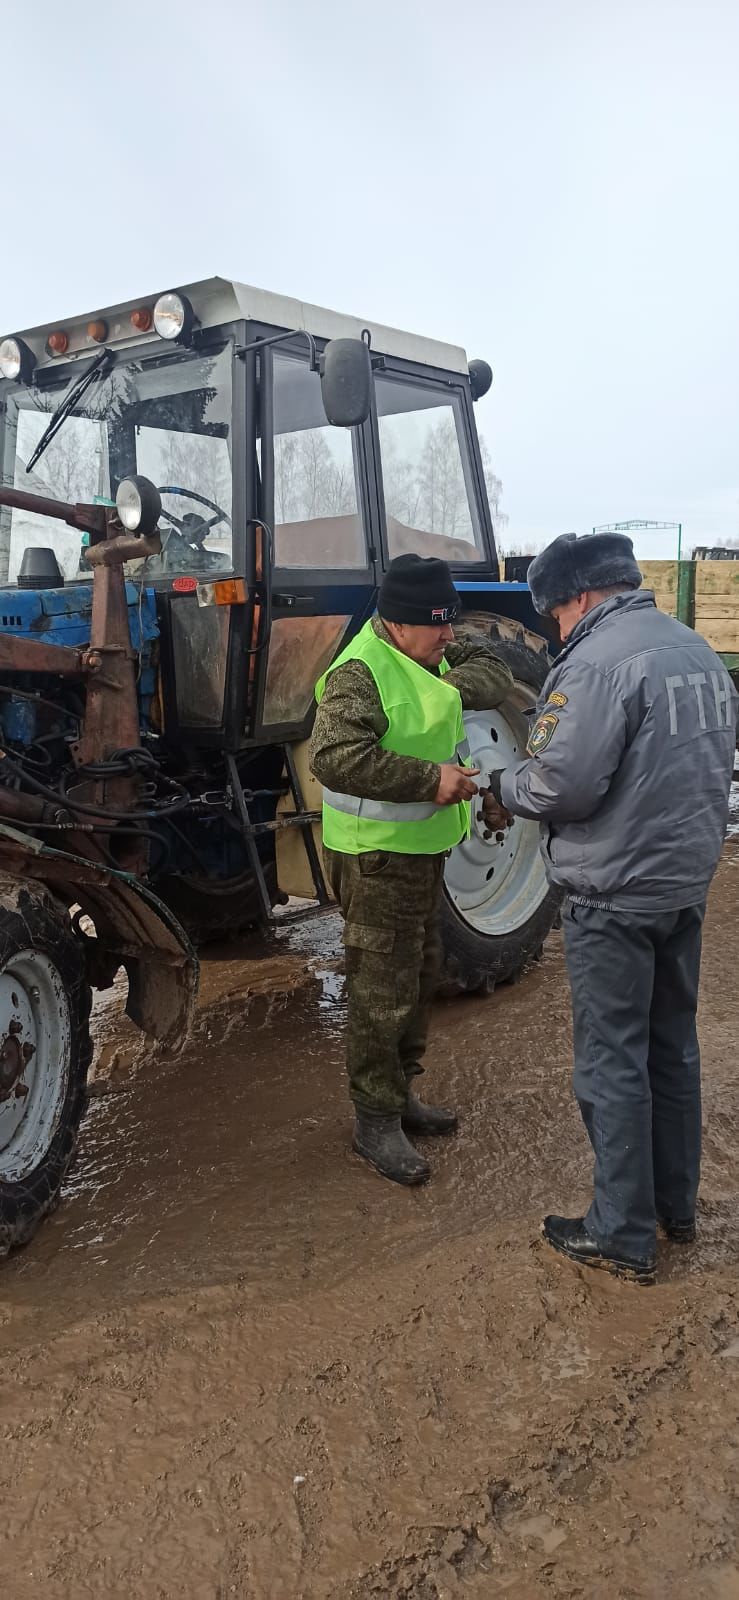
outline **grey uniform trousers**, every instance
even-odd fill
[[[656,1218],[686,1219],[694,1216],[700,1169],[701,1129],[700,1060],[696,1024],[704,904],[665,913],[624,913],[567,903],[563,913],[566,958],[572,994],[575,1056],[574,1089],[594,1153],[594,1197],[585,1221],[589,1232],[603,1250],[643,1261],[653,1260],[656,1250]]]

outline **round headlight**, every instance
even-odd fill
[[[22,341],[13,337],[7,337],[0,341],[0,376],[11,381],[28,381],[32,373],[34,365],[34,359],[31,351]]]
[[[185,342],[189,339],[194,323],[194,315],[191,305],[184,295],[173,292],[169,292],[159,297],[154,307],[153,316],[154,327],[158,335],[166,340]]]
[[[156,526],[161,512],[161,500],[158,489],[145,476],[134,475],[121,481],[116,494],[116,506],[119,519],[126,531],[144,536],[152,532]]]
[[[5,338],[0,345],[0,372],[5,379],[16,380],[20,375],[22,360],[20,346],[16,340],[11,338]]]

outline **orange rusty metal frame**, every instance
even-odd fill
[[[74,753],[77,765],[102,764],[117,751],[141,748],[136,675],[136,656],[131,643],[123,564],[128,558],[152,555],[160,550],[159,533],[145,539],[126,534],[113,508],[67,503],[12,489],[0,488],[0,504],[60,520],[90,535],[87,559],[94,573],[90,641],[86,650],[50,645],[9,635],[0,636],[0,670],[79,677],[86,680],[86,702],[79,743]],[[140,775],[134,772],[109,778],[83,779],[69,796],[100,807],[100,821],[104,824],[107,805],[120,811],[135,810],[141,783]],[[126,867],[134,872],[146,869],[146,843],[143,838],[127,850]],[[73,841],[82,854],[94,851],[90,837],[81,835]]]

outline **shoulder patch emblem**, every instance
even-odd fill
[[[547,704],[560,708],[564,707],[568,702],[568,696],[561,692],[557,691],[548,696]]]
[[[531,731],[527,746],[528,754],[534,757],[542,753],[549,745],[559,723],[559,717],[553,712],[545,711],[538,718]]]

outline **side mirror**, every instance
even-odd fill
[[[321,362],[321,388],[324,408],[329,424],[348,428],[363,424],[370,414],[373,381],[370,348],[362,339],[338,338],[327,343]]]

